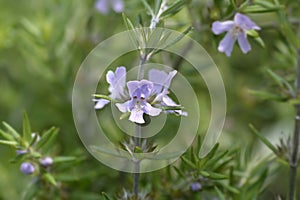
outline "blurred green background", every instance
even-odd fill
[[[22,120],[22,112],[26,110],[31,121],[33,130],[41,131],[53,125],[60,128],[57,145],[57,153],[67,155],[85,155],[86,159],[84,163],[70,168],[70,172],[79,179],[68,184],[74,199],[97,198],[102,190],[111,193],[121,191],[123,187],[129,188],[130,174],[117,172],[101,164],[90,156],[85,150],[77,135],[72,116],[71,102],[72,88],[76,72],[87,55],[98,43],[116,33],[126,30],[121,14],[111,12],[107,15],[103,15],[94,9],[94,0],[47,0],[43,1],[33,0],[0,0],[0,120],[9,123],[18,130],[21,130]],[[247,153],[254,165],[257,161],[270,153],[250,132],[248,124],[252,123],[259,129],[275,144],[279,143],[278,137],[285,137],[292,132],[293,116],[293,108],[285,104],[259,100],[250,94],[249,89],[263,90],[271,86],[265,72],[266,68],[284,68],[286,74],[294,71],[294,59],[290,57],[290,50],[282,41],[282,35],[277,31],[269,27],[276,22],[276,14],[255,14],[250,17],[260,25],[266,28],[261,31],[261,36],[267,47],[262,48],[251,40],[252,51],[245,56],[236,46],[230,59],[217,51],[217,44],[221,38],[213,35],[210,30],[211,23],[216,19],[208,12],[210,4],[203,1],[193,1],[190,7],[184,9],[164,22],[165,27],[180,30],[192,23],[195,27],[202,26],[201,30],[195,28],[190,35],[202,44],[215,61],[222,74],[227,94],[227,116],[223,134],[220,139],[221,148],[237,148],[243,151],[252,150]],[[8,161],[16,153],[6,146],[0,146],[0,199],[20,199],[23,190],[32,179],[19,172],[19,166]],[[265,195],[285,194],[286,186],[281,178],[286,176],[287,168],[281,167],[277,175],[269,177],[273,180]],[[137,21],[138,14],[142,13],[145,22],[149,24],[150,18],[146,15],[143,5],[137,0],[125,1],[125,12],[133,22]],[[207,105],[207,110],[200,111],[202,116],[209,116],[210,101],[207,92],[197,94],[202,105]],[[163,170],[151,173],[151,178],[144,178],[143,184],[150,183],[155,184]],[[183,62],[178,70],[184,74],[189,74],[189,69],[184,66],[188,64]],[[190,82],[199,88],[198,80],[190,76]],[[130,66],[132,60],[124,60],[125,66]],[[207,124],[210,119],[204,117],[201,123]],[[204,83],[200,91],[205,89]]]

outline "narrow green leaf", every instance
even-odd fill
[[[286,102],[289,98],[290,97],[280,95],[267,92],[262,91],[250,90],[249,89],[249,93],[254,96],[263,100],[270,100],[282,102]]]
[[[178,0],[176,1],[165,10],[161,15],[161,17],[165,17],[168,16],[173,15],[180,11],[182,7],[186,4],[186,0]]]
[[[106,200],[111,200],[111,199],[105,192],[101,192],[101,194],[104,198]]]
[[[182,171],[178,168],[175,166],[173,166],[174,169],[181,178],[185,179],[186,177]]]
[[[35,184],[31,184],[31,185],[28,186],[30,187],[27,187],[22,198],[22,200],[33,200],[39,190],[39,185]]]
[[[209,177],[212,179],[217,180],[228,179],[228,176],[223,174],[213,172],[209,172]]]
[[[267,73],[272,79],[276,84],[282,88],[284,87],[284,85],[283,78],[278,75],[270,69],[267,69]]]
[[[230,192],[235,194],[239,194],[240,193],[238,189],[227,184],[228,183],[219,182],[221,181],[217,182],[219,184],[224,188]]]
[[[49,173],[45,173],[43,176],[44,180],[45,180],[54,186],[58,185],[57,184],[57,183],[54,177],[52,177],[54,176]]]
[[[263,48],[265,48],[265,44],[261,37],[256,37],[255,36],[254,41]]]
[[[18,141],[19,141],[20,137],[19,133],[8,124],[6,122],[2,122],[3,124],[6,128],[9,133]]]
[[[98,98],[105,99],[111,101],[112,101],[114,100],[110,97],[106,95],[98,94],[94,94],[93,96]]]
[[[197,169],[196,165],[188,159],[186,157],[182,156],[181,157],[182,161],[192,168],[195,169]]]
[[[12,141],[0,140],[0,144],[2,144],[12,146],[16,146],[18,143],[14,141]]]
[[[141,0],[146,9],[148,10],[151,16],[154,16],[154,13],[151,7],[146,0]]]
[[[226,200],[223,194],[218,188],[216,185],[214,188],[217,193],[220,200]]]
[[[201,171],[199,172],[202,176],[207,177],[211,176],[209,175],[211,174],[206,171]]]
[[[278,75],[270,69],[267,69],[267,73],[271,78],[280,88],[285,89],[285,87],[288,89],[292,96],[295,93],[292,86],[282,77]]]
[[[7,133],[0,129],[0,135],[5,139],[11,141],[15,141],[14,137],[11,135]]]
[[[50,129],[45,132],[44,133],[41,137],[40,139],[35,146],[34,146],[36,150],[37,150],[44,146],[51,138],[51,137],[55,137],[58,132],[59,129],[55,128],[56,127],[51,127]]]
[[[24,140],[29,142],[31,139],[31,128],[27,113],[24,110],[23,115],[23,138],[26,139]]]
[[[162,0],[155,0],[154,13],[157,14],[158,13],[161,6]]]
[[[69,156],[57,156],[59,157],[55,157],[53,160],[53,163],[59,163],[68,162],[72,162],[77,161],[77,157]]]
[[[279,156],[279,154],[275,146],[272,145],[264,136],[260,134],[256,128],[251,124],[249,124],[249,126],[253,133],[268,147],[275,155]]]
[[[190,26],[191,27],[189,27],[183,31],[180,35],[173,40],[163,46],[159,49],[154,52],[153,55],[158,53],[167,48],[170,47],[178,42],[194,28]]]
[[[247,30],[246,33],[248,35],[255,38],[258,37],[259,37],[259,33],[255,30],[251,29],[253,30]]]
[[[136,48],[139,48],[140,46],[138,38],[139,38],[138,34],[136,33],[136,29],[130,19],[123,13],[122,15],[124,23],[128,31],[133,31],[134,33],[134,35],[130,34],[129,35],[130,39]]]

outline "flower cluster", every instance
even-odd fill
[[[229,20],[223,22],[217,21],[212,24],[212,30],[214,34],[218,35],[224,32],[228,32],[219,44],[218,49],[221,52],[225,52],[226,56],[230,56],[235,42],[237,40],[240,47],[243,53],[248,53],[251,49],[251,47],[247,39],[247,31],[254,30],[260,30],[260,27],[255,24],[250,18],[242,14],[238,13],[234,16],[234,21]]]
[[[168,73],[155,69],[149,70],[148,76],[148,80],[143,79],[139,81],[128,81],[126,84],[126,71],[125,67],[118,67],[115,72],[109,70],[106,76],[106,79],[109,84],[110,100],[101,98],[93,100],[96,101],[95,109],[101,109],[107,104],[111,101],[116,102],[116,105],[119,110],[124,113],[130,113],[129,120],[136,123],[141,124],[145,123],[143,116],[144,114],[152,116],[157,116],[163,111],[167,113],[175,113],[179,115],[187,115],[187,113],[182,111],[179,107],[181,106],[177,104],[168,96],[168,90],[172,80],[175,75],[176,75],[177,71],[172,71]],[[167,110],[164,108],[168,108]]]

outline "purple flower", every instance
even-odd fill
[[[22,155],[28,153],[28,150],[24,149],[23,150],[17,149],[16,152],[17,155]]]
[[[110,84],[109,89],[110,95],[108,96],[115,100],[119,100],[119,101],[123,99],[127,96],[127,94],[125,90],[126,84],[126,68],[122,66],[117,68],[114,74],[114,72],[110,70],[106,75],[106,79],[109,84]],[[111,101],[104,99],[93,99],[98,103],[96,103],[94,108],[97,109],[102,109],[105,105],[109,103]]]
[[[234,17],[234,21],[228,20],[230,21],[225,21],[223,22],[217,21],[212,24],[212,30],[214,34],[218,35],[224,32],[228,32],[219,44],[218,49],[221,52],[225,52],[226,56],[230,56],[233,48],[234,43],[238,40],[238,43],[243,53],[248,53],[251,49],[251,47],[247,39],[247,35],[246,31],[253,30],[260,30],[260,27],[258,26],[248,17],[239,13],[236,13]]]
[[[35,170],[35,167],[29,162],[26,162],[22,163],[20,168],[21,172],[27,175],[28,175],[32,174]]]
[[[115,72],[109,71],[106,76],[106,79],[109,84],[109,90],[110,94],[109,97],[115,102],[117,102],[116,105],[119,110],[124,113],[130,112],[129,120],[133,122],[141,124],[145,123],[143,116],[145,114],[152,116],[156,116],[160,114],[162,110],[162,107],[176,107],[181,106],[177,104],[167,95],[169,87],[173,78],[177,72],[175,71],[168,73],[159,70],[153,69],[149,71],[149,80],[133,81],[127,82],[127,88],[126,85],[126,71],[125,67],[118,67]],[[95,109],[102,109],[106,104],[110,102],[108,99],[93,99],[97,102],[95,105]],[[173,109],[168,108],[168,111],[164,111],[167,113],[176,113],[180,115],[187,115],[187,113],[177,109],[171,110]]]
[[[44,158],[39,162],[45,167],[47,167],[52,165],[53,163],[53,159],[50,157],[46,157]]]
[[[149,115],[152,116],[156,116],[160,114],[161,110],[161,109],[150,106],[152,105],[146,101],[150,95],[153,88],[153,83],[149,81],[145,80],[140,80],[142,81],[130,81],[127,83],[128,91],[129,89],[129,94],[131,99],[122,104],[118,103],[116,105],[121,112],[129,112],[131,113],[129,119],[130,121],[135,122],[141,124],[145,123],[143,116],[144,113]]]
[[[198,182],[194,182],[190,185],[190,189],[195,192],[201,190],[202,189],[202,185]]]
[[[120,13],[123,12],[124,8],[124,1],[122,0],[97,0],[95,3],[95,7],[100,13],[104,14],[108,14],[111,6],[116,13]]]

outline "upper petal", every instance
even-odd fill
[[[225,21],[223,22],[217,21],[213,23],[212,26],[212,32],[217,35],[222,33],[226,31],[228,31],[233,27],[234,23],[233,21]]]
[[[152,91],[152,94],[157,94],[161,92],[163,87],[163,84],[166,79],[168,75],[166,72],[160,70],[154,69],[150,69],[148,75],[149,81],[153,82],[154,84]]]
[[[249,30],[253,29],[260,30],[260,27],[255,24],[248,16],[238,13],[236,13],[234,19],[235,24],[242,28],[242,29]]]
[[[126,68],[122,66],[123,67],[117,67],[115,73],[112,71],[111,70],[107,72],[106,77],[107,82],[110,84],[109,89],[111,98],[116,99],[122,99],[123,96],[125,96],[126,75]]]
[[[94,107],[96,109],[102,109],[105,105],[109,103],[111,101],[104,99],[94,99],[92,100],[97,102]]]
[[[150,71],[149,69],[149,80],[154,84],[153,88],[151,92],[153,94],[158,94],[162,92],[164,87],[164,89],[165,94],[168,89],[174,76],[176,75],[177,71],[175,70],[171,71],[168,75],[166,72],[159,70],[155,69],[151,69]]]
[[[220,43],[218,47],[218,50],[221,52],[226,52],[224,53],[228,56],[230,56],[233,48],[234,43],[236,40],[236,38],[232,36],[232,35],[229,31],[225,36]]]
[[[142,81],[129,81],[127,84],[127,85],[129,92],[130,97],[133,98],[135,96],[137,96],[139,99],[140,97],[147,98],[149,96],[151,91],[153,87],[153,83],[149,81],[145,80],[140,80]]]
[[[251,47],[248,41],[246,33],[243,33],[239,34],[238,38],[238,42],[241,49],[243,53],[246,53],[250,51],[251,49]]]

